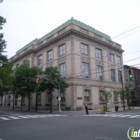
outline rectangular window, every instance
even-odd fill
[[[89,64],[84,62],[82,62],[82,76],[86,78],[89,78]]]
[[[38,65],[41,65],[43,62],[43,58],[42,54],[38,56]]]
[[[61,93],[61,102],[65,102],[65,94],[63,93]]]
[[[84,93],[84,100],[85,102],[89,102],[90,100],[90,91],[89,90],[85,90]]]
[[[102,66],[97,66],[97,78],[100,80],[104,79],[103,78],[103,73]]]
[[[96,49],[96,58],[100,60],[102,59],[102,50],[97,48]]]
[[[115,70],[113,69],[111,69],[111,81],[114,82],[115,82]]]
[[[37,96],[37,103],[40,104],[41,104],[41,93],[38,93]]]
[[[85,55],[88,55],[88,45],[81,43],[81,53]]]
[[[65,54],[66,53],[66,49],[65,44],[61,45],[59,47],[59,56],[61,56]]]
[[[59,65],[59,67],[60,73],[62,77],[66,77],[66,67],[65,63],[63,63]]]
[[[47,57],[48,61],[52,60],[53,58],[53,50],[51,50],[47,52]]]
[[[118,101],[118,97],[115,93],[114,96],[114,101]]]
[[[114,54],[110,53],[110,60],[113,65],[115,63],[114,58]]]
[[[117,56],[117,65],[121,66],[121,57],[119,56]]]
[[[103,91],[101,89],[99,92],[99,97],[100,101],[103,101]]]
[[[118,71],[118,82],[121,83],[122,83],[121,75],[121,71]]]

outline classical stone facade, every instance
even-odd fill
[[[120,45],[112,41],[109,36],[100,32],[96,30],[92,27],[85,24],[72,18],[51,32],[39,39],[34,40],[18,51],[17,51],[16,55],[9,59],[13,63],[15,67],[27,60],[30,62],[30,66],[37,66],[40,68],[44,69],[51,66],[57,66],[60,72],[65,79],[69,86],[66,91],[62,98],[61,105],[62,103],[62,108],[66,107],[70,107],[75,110],[78,106],[83,108],[85,103],[92,109],[99,108],[101,104],[103,104],[102,96],[102,91],[105,90],[110,91],[113,95],[108,104],[108,107],[112,107],[116,104],[122,104],[120,97],[115,97],[113,93],[116,89],[121,89],[120,73],[123,75],[123,60],[122,55],[123,51]],[[38,98],[40,108],[49,108],[49,93],[45,92],[40,94]],[[53,108],[58,108],[58,102],[56,97],[58,96],[58,91],[53,92]],[[31,104],[33,108],[35,105],[35,94],[33,94]],[[17,99],[17,106],[20,106],[20,99]],[[24,101],[25,107],[27,104],[27,98]]]

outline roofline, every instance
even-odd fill
[[[110,40],[111,40],[111,37],[110,36],[103,33],[97,30],[91,26],[88,25],[82,22],[77,20],[72,17],[71,19],[59,26],[50,32],[45,35],[39,39],[37,39],[37,38],[32,41],[17,51],[16,54],[20,53],[22,51],[27,48],[31,45],[36,43],[39,42],[43,41],[44,39],[52,35],[65,27],[72,23],[74,23],[78,25],[91,31],[101,36]]]

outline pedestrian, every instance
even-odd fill
[[[85,104],[86,115],[87,114],[88,116],[89,113],[87,104]]]

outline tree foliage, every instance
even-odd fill
[[[112,96],[111,92],[104,90],[102,95],[104,98],[104,100],[106,104],[106,111],[107,109],[107,104],[111,98]]]

